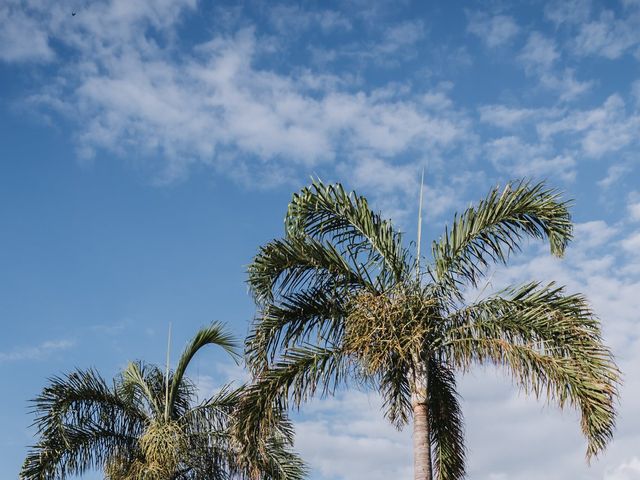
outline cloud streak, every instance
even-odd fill
[[[67,339],[55,340],[46,341],[36,346],[28,346],[15,348],[11,350],[3,352],[0,352],[0,363],[9,363],[25,361],[40,360],[44,359],[58,352],[67,350],[75,346],[75,342]]]

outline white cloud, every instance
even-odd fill
[[[624,11],[624,17],[617,19],[613,11],[607,10],[603,11],[597,20],[582,24],[576,37],[574,49],[579,55],[598,55],[610,59],[618,58],[640,43],[640,13],[636,8],[631,11]]]
[[[0,352],[0,363],[15,362],[29,360],[38,360],[43,359],[57,352],[66,350],[71,348],[75,345],[74,341],[66,339],[61,340],[54,340],[46,341],[36,346],[19,347],[9,351],[4,352]]]
[[[640,459],[637,457],[633,457],[628,461],[623,463],[617,467],[606,472],[604,476],[604,480],[636,480],[640,479]]]
[[[41,24],[29,16],[23,9],[23,3],[9,1],[0,6],[0,60],[7,62],[42,61],[54,60],[55,54],[49,43],[49,36],[46,30],[42,28]]]
[[[537,127],[542,139],[564,133],[578,134],[580,146],[585,154],[591,157],[600,157],[606,154],[618,151],[638,141],[636,133],[640,127],[640,115],[634,114],[627,114],[624,100],[618,95],[610,95],[602,106],[590,110],[572,111],[562,118],[558,120],[543,121]]]
[[[313,27],[320,27],[323,32],[329,33],[338,30],[348,31],[352,29],[352,23],[348,18],[336,11],[330,10],[311,11],[305,10],[298,6],[280,4],[272,6],[269,10],[269,20],[281,34],[289,35],[294,32],[298,33]]]
[[[627,165],[618,164],[610,166],[607,170],[607,174],[605,177],[598,181],[598,185],[603,188],[608,189],[619,180],[627,173],[631,170]]]
[[[588,20],[591,13],[591,0],[555,0],[547,4],[544,9],[545,16],[550,20],[557,25],[565,23],[572,24],[579,24]]]
[[[482,13],[475,13],[470,16],[467,30],[478,37],[485,42],[488,47],[493,48],[506,44],[518,34],[520,30],[516,22],[512,17],[505,15],[496,15],[492,16]]]
[[[530,119],[539,113],[534,109],[524,108],[515,108],[502,105],[487,105],[479,108],[480,118],[481,122],[487,123],[504,129],[511,129],[516,128],[525,121]]]
[[[528,71],[537,71],[541,69],[545,71],[549,70],[556,60],[560,57],[555,42],[551,39],[539,32],[532,32],[529,37],[526,44],[521,51],[518,57]]]
[[[399,432],[386,423],[380,410],[380,400],[376,395],[355,391],[349,391],[332,398],[317,400],[303,407],[304,418],[296,422],[296,446],[305,460],[309,462],[314,471],[327,478],[339,478],[343,480],[356,480],[367,478],[383,480],[388,478],[411,479],[411,445],[410,430]]]
[[[345,173],[350,181],[355,185],[366,190],[379,193],[383,195],[393,193],[398,190],[413,194],[416,192],[419,182],[419,169],[414,165],[392,165],[378,158],[363,158],[356,162],[353,168],[345,169]]]
[[[570,155],[555,154],[554,150],[543,144],[536,145],[528,144],[514,136],[506,136],[485,143],[486,154],[496,169],[511,176],[522,177],[558,177],[566,181],[571,181],[575,178],[576,160]]]
[[[547,89],[558,92],[560,101],[569,101],[587,92],[593,85],[593,81],[580,81],[576,79],[574,70],[570,68],[559,69],[555,67],[561,56],[555,41],[539,32],[535,31],[530,34],[526,44],[522,49],[517,58],[522,65],[528,75],[535,75],[539,77],[541,86]]]
[[[571,69],[565,69],[562,73],[558,74],[557,73],[545,72],[541,74],[540,79],[541,85],[551,90],[559,92],[559,99],[562,101],[567,101],[572,100],[588,92],[594,85],[594,81],[580,81],[575,78],[575,72]]]
[[[635,202],[637,203],[630,203],[627,208],[631,219],[635,221],[640,221],[640,202]]]
[[[595,248],[603,245],[613,238],[618,233],[618,229],[609,225],[605,222],[601,220],[596,220],[583,223],[576,224],[574,228],[574,234],[579,240],[578,246],[581,250]]]
[[[629,252],[636,255],[640,255],[640,231],[636,231],[623,240],[621,242],[622,247]]]
[[[424,38],[425,34],[424,23],[418,19],[411,21],[406,21],[388,28],[384,35],[385,41],[376,47],[377,52],[384,54],[391,54],[396,52],[400,49],[413,45]]]
[[[636,104],[636,105],[640,106],[640,80],[637,80],[632,83],[631,88],[631,93],[634,98],[635,98]]]

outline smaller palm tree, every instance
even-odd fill
[[[206,345],[218,345],[237,359],[236,343],[220,324],[215,323],[198,332],[185,349],[174,372],[140,362],[132,362],[109,384],[94,370],[77,370],[61,377],[54,377],[34,401],[35,425],[38,431],[39,441],[28,454],[20,474],[23,480],[56,480],[82,474],[90,469],[102,469],[107,480],[203,480],[259,478],[268,479],[299,479],[305,476],[305,466],[291,450],[293,430],[286,417],[278,411],[269,412],[279,419],[272,430],[253,437],[252,442],[243,442],[235,432],[235,426],[245,387],[235,388],[227,384],[205,401],[196,404],[196,386],[184,374],[194,355]]]

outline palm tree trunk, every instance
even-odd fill
[[[413,403],[413,438],[414,460],[414,480],[432,480],[432,469],[430,437],[428,411],[428,406],[424,402]]]
[[[422,366],[415,374],[413,385],[412,401],[413,417],[414,480],[433,480],[431,452],[430,432],[429,425],[429,412],[427,400],[428,376],[428,372],[426,366],[421,362],[415,362]]]

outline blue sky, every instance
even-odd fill
[[[492,276],[492,289],[511,281],[555,279],[590,297],[624,374],[618,434],[606,454],[588,467],[576,417],[519,395],[498,372],[477,370],[462,378],[471,479],[640,479],[640,372],[640,179],[640,2],[633,0],[614,2],[368,2],[206,2],[193,0],[105,1],[5,0],[0,6],[0,310],[4,333],[0,338],[0,368],[5,385],[0,411],[0,476],[14,479],[31,438],[28,402],[51,376],[78,367],[94,366],[110,377],[131,358],[162,362],[169,322],[178,346],[211,320],[223,320],[241,337],[255,312],[245,284],[245,268],[259,245],[280,234],[288,198],[313,175],[357,189],[414,239],[420,170],[426,167],[425,236],[436,238],[451,215],[482,196],[492,186],[514,178],[545,179],[575,200],[576,239],[563,261],[553,260],[537,243]],[[297,416],[298,446],[312,466],[315,480],[410,478],[410,436],[384,424],[375,395],[351,390],[310,404]],[[191,373],[205,390],[243,373],[214,351],[202,355]]]

